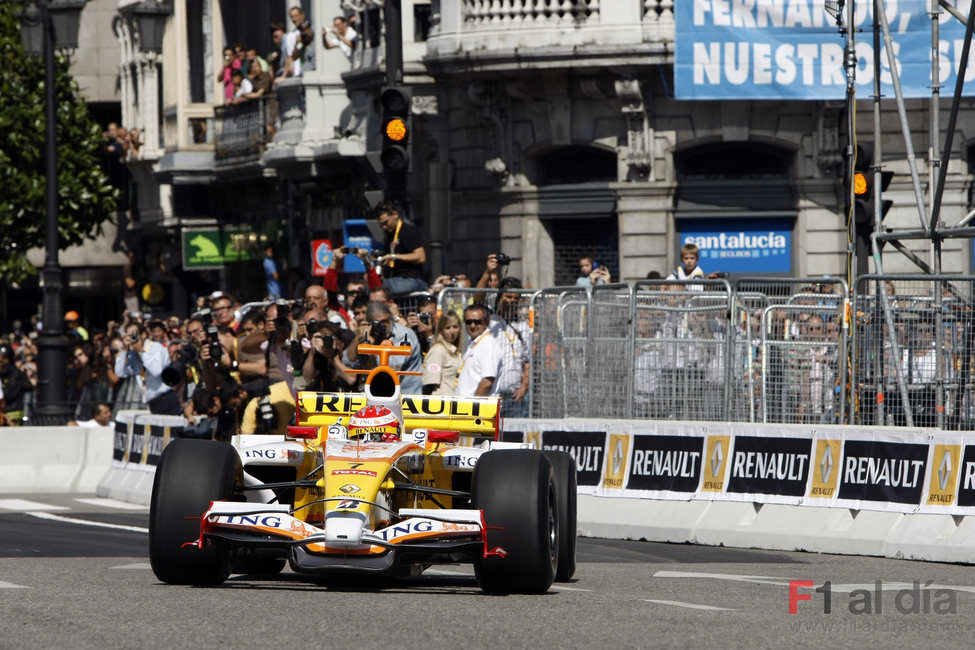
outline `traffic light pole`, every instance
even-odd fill
[[[401,0],[386,0],[384,7],[385,46],[386,72],[386,86],[395,86],[403,82],[403,55],[402,32],[402,13]]]

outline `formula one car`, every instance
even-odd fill
[[[378,355],[380,364],[368,373],[364,394],[298,392],[296,425],[289,426],[287,436],[237,435],[232,443],[177,438],[165,448],[156,470],[150,508],[150,560],[155,576],[165,583],[213,586],[223,583],[231,573],[274,574],[283,569],[286,560],[294,572],[328,576],[343,573],[415,575],[432,564],[472,562],[479,585],[488,593],[545,593],[554,580],[569,581],[575,570],[576,506],[576,463],[567,453],[530,449],[520,443],[500,443],[499,399],[401,395],[398,374],[388,364],[389,355],[409,354],[409,347],[360,345],[359,353]]]

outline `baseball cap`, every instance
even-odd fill
[[[76,321],[80,319],[78,312],[74,310],[70,310],[65,313],[64,320],[67,321]]]
[[[501,289],[519,289],[523,288],[522,282],[519,278],[511,276],[503,279],[500,286]]]

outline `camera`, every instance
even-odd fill
[[[503,253],[498,252],[494,254],[495,259],[500,266],[504,266],[509,265],[512,261],[511,257]]]
[[[274,320],[274,326],[276,331],[279,332],[290,331],[290,319],[289,317],[291,304],[286,300],[280,299],[274,302],[277,307],[277,315]]]
[[[358,249],[349,247],[347,246],[342,246],[340,249],[343,254],[350,254],[354,255],[358,253]]]
[[[219,330],[217,326],[212,323],[206,326],[206,331],[210,356],[211,360],[214,364],[219,364],[223,353],[223,349],[219,339]]]
[[[208,308],[202,308],[196,312],[191,315],[191,320],[199,320],[205,324],[210,324],[212,321],[212,311]]]
[[[320,328],[319,322],[315,319],[310,319],[304,323],[308,337],[310,337],[316,333]]]
[[[129,337],[130,341],[134,343],[138,342],[139,338],[139,334],[138,333],[134,333],[129,335]]]
[[[373,321],[369,333],[369,338],[373,344],[378,344],[390,337],[388,331],[386,324],[382,321]]]
[[[272,404],[268,395],[265,395],[258,400],[257,409],[258,421],[262,434],[273,434],[277,427],[278,421],[277,414]]]
[[[427,326],[431,325],[432,319],[431,314],[427,312],[420,312],[418,315],[418,319]]]

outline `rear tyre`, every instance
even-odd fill
[[[550,462],[539,450],[492,450],[479,457],[472,481],[472,508],[483,510],[488,551],[500,547],[506,552],[505,556],[476,557],[474,563],[475,574],[482,589],[489,593],[544,593],[549,589],[555,577],[559,546],[558,533],[558,500],[555,476]]]
[[[545,450],[544,453],[553,466],[558,498],[558,563],[555,582],[568,582],[574,574],[576,566],[577,506],[577,469],[575,460],[565,451]]]
[[[202,549],[182,546],[199,538],[202,516],[212,501],[231,499],[242,472],[241,462],[235,449],[227,444],[208,440],[176,439],[165,448],[156,469],[150,505],[149,546],[150,563],[157,578],[166,583],[205,586],[215,586],[225,581],[231,571],[231,551],[226,544],[214,540]]]

